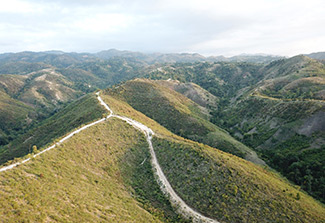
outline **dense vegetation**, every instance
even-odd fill
[[[104,99],[116,113],[130,117],[145,124],[154,130],[157,136],[153,140],[156,153],[159,161],[162,166],[165,173],[175,189],[184,200],[194,208],[212,216],[218,220],[225,221],[238,221],[242,222],[249,221],[265,221],[265,219],[274,219],[272,221],[300,221],[305,222],[314,221],[318,221],[324,217],[324,206],[316,202],[297,187],[290,185],[286,180],[281,178],[277,173],[270,172],[267,168],[262,168],[236,157],[212,148],[186,140],[171,134],[155,122],[136,111],[124,102],[116,99],[116,94],[114,97],[102,95]],[[147,156],[142,156],[143,160],[139,159],[140,164]],[[237,186],[237,194],[233,194]],[[105,93],[110,94],[110,90]]]
[[[225,128],[245,144],[256,149],[261,156],[267,163],[315,197],[324,202],[324,181],[325,177],[324,164],[324,149],[323,145],[324,133],[324,121],[323,116],[325,108],[322,102],[302,101],[288,101],[274,100],[253,96],[245,99],[225,111],[213,113],[215,123]]]
[[[122,177],[121,165],[120,161],[124,160],[125,155],[128,151],[138,149],[143,147],[147,148],[147,142],[139,131],[121,121],[111,120],[105,123],[94,126],[76,135],[55,149],[45,153],[29,162],[12,170],[0,173],[0,214],[2,222],[43,222],[47,221],[60,222],[160,222],[159,218],[164,219],[160,216],[154,218],[131,194],[123,182],[129,179]]]
[[[129,80],[136,77],[149,76],[153,78],[164,78],[174,77],[181,80],[194,81],[221,97],[234,91],[234,88],[228,84],[224,85],[222,78],[227,78],[231,76],[230,80],[239,83],[241,69],[249,78],[250,72],[255,73],[258,68],[262,66],[244,63],[240,63],[234,64],[225,62],[215,63],[198,63],[192,68],[192,64],[186,64],[166,65],[165,70],[170,69],[170,75],[162,75],[162,73],[155,73],[157,65],[153,64],[137,54],[130,57],[102,56],[108,52],[103,52],[96,55],[88,54],[65,53],[58,51],[36,53],[28,52],[0,54],[0,90],[10,97],[9,98],[17,103],[23,102],[33,112],[28,112],[28,119],[31,124],[26,126],[26,122],[20,120],[20,118],[12,123],[1,124],[3,128],[0,131],[2,145],[9,143],[12,139],[25,132],[33,125],[50,116],[62,107],[64,103],[69,102],[77,98],[83,94],[91,92],[98,88],[105,88],[121,82]],[[172,57],[182,62],[187,61],[208,61],[201,56],[193,55],[159,55],[157,62],[168,62],[168,58]],[[14,117],[14,113],[9,112],[7,116]],[[174,69],[179,74],[175,76]],[[255,80],[256,77],[246,79]],[[182,60],[187,57],[191,60]],[[259,57],[263,60],[268,57]],[[221,102],[227,101],[222,99]],[[268,58],[273,60],[276,58]],[[235,71],[235,75],[231,74]]]
[[[308,137],[301,135],[296,134],[284,142],[278,145],[274,149],[266,150],[264,153],[265,158],[278,170],[289,179],[294,182],[310,194],[319,199],[323,202],[325,202],[325,159],[324,161],[325,153],[325,146],[318,148],[309,148],[312,142],[313,138]]]
[[[5,222],[24,221],[51,221],[124,222],[131,221],[136,222],[183,221],[172,210],[170,204],[163,196],[155,182],[149,161],[148,145],[142,133],[122,121],[112,118],[106,122],[92,127],[77,134],[56,148],[12,170],[0,173],[0,214]],[[153,140],[158,159],[166,175],[175,189],[183,199],[196,209],[222,222],[235,221],[288,221],[313,222],[325,220],[324,207],[303,192],[295,188],[276,174],[237,157],[203,145],[179,137],[170,133],[160,125],[134,109],[126,103],[110,96],[102,95],[104,99],[116,113],[130,117],[147,125],[155,131],[156,135]]]
[[[0,146],[4,145],[15,138],[18,134],[22,134],[28,127],[29,123],[30,125],[29,120],[36,118],[36,114],[35,110],[31,107],[17,100],[13,99],[8,95],[0,90]]]
[[[204,146],[178,141],[173,142],[164,139],[154,138],[154,144],[159,162],[173,187],[188,204],[208,216],[213,217],[222,222],[311,222],[321,221],[324,216],[324,207],[320,206],[318,211],[314,212],[313,207],[306,205],[309,201],[302,201],[302,197],[307,198],[303,192],[296,189],[283,180],[279,179],[277,175],[239,159],[238,158]]]
[[[169,222],[187,222],[182,217],[176,214],[167,198],[165,197],[155,179],[150,160],[151,160],[150,154],[147,146],[145,141],[142,146],[137,146],[133,147],[127,151],[123,157],[120,162],[120,168],[122,172],[122,176],[126,184],[126,185],[130,186],[130,189],[135,198],[142,204],[145,209],[158,218],[164,221]]]
[[[322,63],[303,56],[297,56],[292,58],[275,61],[267,65],[260,65],[244,63],[227,63],[221,62],[215,63],[178,64],[159,66],[148,71],[147,77],[155,79],[166,79],[170,78],[186,82],[191,81],[196,83],[218,97],[217,107],[210,107],[211,122],[225,129],[246,145],[253,148],[267,161],[269,165],[282,173],[291,180],[319,199],[324,202],[323,184],[325,176],[323,168],[318,168],[324,162],[322,145],[324,141],[324,115],[325,69]],[[290,147],[289,143],[294,142],[295,135],[300,138],[301,145],[294,144]],[[301,155],[307,153],[303,150],[310,150],[313,155]],[[308,187],[305,178],[312,186]]]
[[[184,82],[194,82],[208,91],[221,99],[220,103],[227,103],[228,99],[236,95],[238,90],[256,83],[263,78],[263,77],[259,71],[263,66],[260,64],[242,63],[216,62],[214,63],[200,63],[188,64],[180,63],[158,67],[158,68],[151,67],[147,72],[148,73],[145,77],[152,79],[166,79],[170,78]]]
[[[226,132],[206,120],[207,117],[202,113],[197,104],[178,93],[172,90],[158,84],[158,82],[141,79],[127,82],[111,90],[110,93],[124,100],[135,108],[156,121],[174,133],[183,137],[198,141],[231,153],[241,157],[245,157],[249,156],[253,162],[261,163],[257,157],[253,157],[250,149],[234,139]]]
[[[81,125],[92,121],[101,118],[105,111],[98,103],[98,101],[94,94],[89,94],[72,103],[61,110],[49,118],[43,121],[32,129],[26,133],[15,139],[9,144],[0,148],[0,162],[1,164],[16,157],[19,157],[27,154],[28,153],[32,152],[32,146],[35,145],[38,147],[42,147],[51,142],[57,138],[69,132],[73,129]]]
[[[233,58],[235,62],[227,62],[222,58],[204,58],[196,54],[172,55],[147,55],[129,52],[110,51],[97,54],[84,54],[57,52],[45,52],[39,53],[27,52],[0,55],[0,150],[1,162],[28,153],[32,144],[43,145],[65,132],[62,127],[53,125],[50,129],[60,128],[57,134],[34,133],[32,129],[41,126],[40,122],[60,111],[68,103],[82,95],[93,91],[98,88],[104,88],[137,77],[145,77],[153,79],[171,79],[183,82],[194,82],[216,96],[215,103],[206,103],[205,112],[185,98],[173,101],[171,95],[161,95],[161,88],[156,86],[147,93],[148,87],[137,84],[120,93],[121,87],[115,90],[116,95],[123,95],[125,101],[174,132],[184,137],[204,143],[246,158],[250,152],[248,146],[254,149],[271,166],[314,196],[324,202],[324,130],[325,69],[323,63],[303,56],[277,60],[268,64],[254,63],[271,61],[276,58],[258,57],[241,57]],[[239,143],[220,128],[225,129],[244,144]],[[80,122],[75,120],[76,125],[92,120],[91,115],[89,119],[83,118]],[[24,146],[29,142],[28,148]],[[206,115],[208,110],[211,115]]]

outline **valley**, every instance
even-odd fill
[[[152,158],[152,167],[154,171],[157,171],[157,175],[159,176],[159,181],[157,182],[162,182],[161,189],[162,187],[164,192],[168,194],[172,204],[175,208],[175,203],[177,204],[175,209],[181,210],[180,213],[182,213],[187,219],[190,215],[194,221],[197,217],[201,223],[202,221],[207,222],[212,222],[212,220],[208,219],[207,219],[196,212],[191,208],[188,207],[178,196],[174,191],[168,181],[158,163],[158,159],[159,161],[160,159],[165,166],[166,161],[162,160],[163,155],[161,154],[160,153],[156,159],[154,148],[155,147],[166,149],[169,148],[175,148],[174,145],[176,142],[176,146],[184,140],[172,134],[168,133],[168,131],[164,130],[152,121],[147,120],[146,123],[148,123],[152,125],[153,129],[157,129],[157,132],[154,134],[152,130],[146,126],[138,122],[126,117],[118,115],[120,114],[124,114],[127,112],[138,119],[144,119],[144,120],[149,119],[139,113],[139,115],[136,115],[136,113],[132,112],[128,106],[122,102],[122,103],[108,95],[103,95],[105,101],[112,102],[113,110],[117,111],[117,115],[115,115],[112,111],[102,99],[98,95],[98,99],[101,104],[105,106],[109,113],[105,118],[99,120],[89,124],[69,134],[58,142],[59,143],[55,145],[59,148],[55,149],[60,149],[62,146],[64,149],[66,143],[62,144],[60,144],[67,140],[68,144],[71,140],[75,143],[79,141],[77,140],[72,140],[77,137],[80,138],[77,136],[81,135],[85,135],[82,133],[88,131],[85,129],[90,129],[95,128],[91,126],[96,126],[106,120],[110,123],[112,122],[108,121],[112,118],[116,118],[121,119],[129,124],[133,126],[137,129],[142,130],[145,134],[147,143],[149,143],[149,147]],[[307,195],[301,194],[301,196],[299,192],[296,194],[299,194],[299,199],[294,199],[296,204],[289,209],[285,208],[284,210],[286,214],[285,217],[286,218],[290,216],[292,217],[295,216],[295,218],[299,217],[296,214],[291,216],[290,213],[290,209],[293,208],[298,208],[298,209],[302,208],[304,214],[303,218],[307,217],[312,219],[314,215],[315,216],[319,216],[316,218],[322,218],[320,214],[322,213],[316,214],[318,209],[319,208],[313,209],[315,210],[309,209],[309,208],[308,204],[312,204],[308,197],[304,197]],[[205,156],[204,153],[212,155],[211,159],[216,159],[212,157],[216,156],[224,162],[227,161],[222,157],[229,157],[225,159],[229,159],[230,158],[235,160],[236,165],[232,167],[234,172],[238,172],[234,175],[230,172],[232,176],[236,178],[236,174],[238,176],[242,170],[238,168],[237,164],[244,165],[248,165],[248,166],[244,168],[245,170],[250,172],[249,168],[247,168],[249,165],[249,163],[241,161],[242,160],[235,157],[231,158],[228,154],[225,153],[223,154],[214,149],[210,150],[212,149],[204,148],[198,149],[202,151],[208,150],[202,154],[197,157],[200,159],[207,159],[206,154]],[[33,163],[37,162],[36,160],[40,161],[40,157],[36,157],[39,155],[35,155],[32,158],[31,164],[28,164],[29,159],[22,161],[21,164],[24,164],[18,166],[12,170],[7,171],[3,169],[2,168],[2,172],[5,172],[7,174],[11,174],[9,173],[15,174],[17,173],[16,168],[21,168],[25,169],[24,166],[29,167],[27,166],[32,166],[33,168],[34,164]],[[195,152],[189,157],[195,158],[197,156],[195,150],[192,149],[193,145],[195,149],[195,147],[202,147],[202,145],[198,144],[196,145],[189,141],[185,141],[181,143],[184,143],[188,145],[184,148],[188,147],[184,152],[182,151],[185,146],[181,146],[182,150],[178,151],[181,152],[182,156],[188,154],[188,152],[184,153],[186,150],[190,149],[189,151],[193,150],[191,151]],[[293,187],[283,181],[276,179],[275,175],[268,173],[272,175],[267,174],[268,171],[264,172],[266,173],[269,179],[269,177],[273,178],[270,182],[274,181],[275,180],[276,185],[284,185],[280,187],[286,187],[291,193],[291,195],[293,191],[297,191]],[[54,150],[49,150],[55,147],[53,146],[52,146],[42,151],[49,151],[45,153],[41,152],[42,156],[43,156],[56,150]],[[279,199],[278,201],[275,201],[276,204],[281,206],[283,208],[285,204],[280,200],[283,198],[278,198],[274,197],[276,200]],[[270,183],[265,189],[263,183],[261,184],[262,181],[259,180],[259,185],[261,185],[256,188],[260,188],[264,190],[269,187],[270,187]],[[226,219],[230,220],[232,217],[227,214],[221,217],[222,221],[226,220]],[[167,139],[167,143],[171,143],[172,147],[168,146],[163,146],[162,148],[163,142],[164,141],[166,141]],[[189,162],[190,166],[187,167],[188,170],[193,168],[198,169],[194,166],[192,166],[193,162]],[[153,135],[157,135],[158,139],[154,139],[154,141],[152,144],[151,139]],[[167,172],[174,171],[179,171],[175,168],[170,169],[169,167]],[[15,185],[17,186],[21,184],[12,184],[11,182],[11,187],[13,187],[11,190],[15,188]],[[232,185],[236,188],[236,184],[232,184],[224,183],[221,185]],[[207,164],[211,165],[213,163],[217,161],[207,161]],[[39,176],[40,178],[44,178],[44,174],[42,172]],[[252,195],[247,194],[248,198],[251,196],[255,196],[257,195],[255,194],[250,194]],[[256,168],[254,165],[250,164],[252,169],[252,170]],[[311,211],[313,211],[313,215],[311,215],[307,214]],[[247,188],[246,189],[242,188],[244,191],[240,191],[239,193],[244,193],[244,192]],[[128,134],[129,136],[129,131],[125,132],[121,134]],[[272,194],[274,189],[269,188]],[[266,213],[264,213],[263,218],[267,217]],[[235,193],[235,197],[239,196],[238,195],[236,191]],[[120,106],[121,110],[117,109],[117,106]],[[24,215],[21,211],[20,213],[19,211],[20,215],[24,216]],[[97,134],[98,134],[102,135],[103,133],[102,132],[98,133]],[[173,177],[169,175],[169,178],[173,179]],[[254,214],[254,219],[258,216]],[[45,199],[43,202],[48,198],[44,197],[43,199]],[[95,137],[96,137],[96,133],[98,131],[95,131]],[[206,163],[202,161],[198,163]],[[5,183],[2,187],[6,185],[8,183]],[[2,194],[5,196],[2,198],[6,198],[5,194]],[[278,212],[282,209],[277,209]],[[174,138],[173,141],[170,137]],[[56,153],[60,153],[59,150],[58,152],[54,152]],[[45,176],[47,177],[51,177],[50,174],[49,176]],[[209,191],[209,189],[207,190],[202,190],[205,191]],[[98,138],[97,138],[97,140],[102,140]],[[171,153],[173,151],[169,149]],[[267,176],[263,176],[264,179]],[[182,195],[185,192],[181,192]],[[276,203],[280,201],[282,202],[278,203]],[[144,147],[148,147],[148,145]],[[176,182],[180,182],[179,180]],[[231,188],[231,187],[229,189],[233,190]],[[248,200],[249,204],[250,200]],[[238,198],[234,199],[237,200]],[[228,200],[231,201],[232,199]],[[90,134],[89,137],[91,137]],[[154,147],[151,146],[154,145]],[[17,171],[20,172],[20,170]],[[196,205],[193,206],[196,207]],[[80,146],[76,147],[77,148]],[[95,162],[96,163],[99,161]],[[227,164],[228,165],[231,163]],[[221,164],[216,164],[219,165]],[[162,167],[165,168],[167,167]],[[183,169],[185,168],[180,168]],[[43,170],[38,170],[41,171]]]
[[[263,63],[218,61],[211,62],[201,57],[191,56],[191,60],[197,58],[204,61],[186,61],[190,55],[178,55],[172,58],[184,57],[184,62],[154,62],[158,57],[153,60],[124,52],[126,56],[116,56],[105,59],[92,54],[40,53],[27,52],[0,56],[0,98],[1,122],[0,171],[1,215],[6,222],[23,221],[57,221],[120,222],[189,222],[320,222],[324,220],[324,154],[324,90],[325,66],[320,62],[301,55],[286,59],[280,58]],[[82,198],[78,196],[78,190],[83,194]]]
[[[158,162],[153,148],[151,139],[154,133],[151,129],[144,125],[129,118],[121,116],[115,115],[114,116],[113,112],[105,102],[101,98],[99,95],[99,91],[96,94],[99,101],[105,108],[110,114],[106,117],[101,119],[84,126],[74,131],[60,140],[58,143],[51,146],[45,149],[40,152],[35,154],[30,158],[25,159],[21,161],[2,168],[1,167],[0,172],[7,171],[11,169],[27,162],[43,153],[48,151],[54,148],[59,145],[73,136],[90,127],[105,121],[110,118],[117,118],[122,120],[126,122],[135,128],[141,131],[145,134],[149,146],[151,157],[153,169],[157,171],[154,173],[158,176],[157,180],[158,184],[161,184],[160,188],[169,199],[176,210],[178,212],[188,219],[189,218],[196,222],[218,222],[214,220],[207,218],[199,213],[195,211],[186,204],[175,192],[169,183],[162,170]]]

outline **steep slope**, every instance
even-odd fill
[[[30,162],[20,166],[16,169],[1,174],[1,196],[0,213],[2,220],[6,222],[23,221],[39,222],[43,221],[60,222],[102,222],[159,222],[159,220],[147,212],[130,194],[124,185],[118,160],[122,158],[128,150],[147,146],[143,136],[136,130],[121,121],[114,120],[96,126],[77,135],[57,148],[41,155]],[[127,138],[121,137],[124,133],[128,134]]]
[[[108,96],[103,95],[105,102],[108,103],[113,111],[118,114],[130,117],[150,127],[156,133],[153,139],[153,145],[159,162],[173,188],[186,203],[207,216],[214,218],[222,222],[237,222],[300,221],[305,222],[314,221],[318,221],[324,218],[324,206],[316,202],[302,191],[295,188],[276,174],[239,158],[207,146],[190,141],[171,134],[159,125],[142,114],[136,111],[127,104],[118,100],[116,95],[112,97],[111,92],[107,91]]]
[[[305,56],[307,56],[311,58],[321,60],[325,60],[325,52],[315,52],[317,53],[305,54]]]
[[[36,118],[36,113],[35,109],[19,101],[12,98],[4,92],[0,90],[0,121],[1,119],[0,126],[0,146],[4,145],[13,139],[18,132],[23,132],[28,126],[32,120]]]
[[[204,88],[216,97],[205,98],[199,94],[203,92],[191,84],[173,84],[169,87],[190,98],[202,106],[188,104],[182,107],[183,101],[187,103],[186,98],[181,99],[177,106],[184,113],[179,116],[172,115],[180,112],[173,110],[174,104],[170,105],[168,100],[162,100],[163,107],[169,108],[165,111],[154,108],[149,112],[161,113],[165,112],[173,118],[171,122],[165,121],[164,126],[170,125],[179,134],[186,130],[182,135],[202,142],[202,137],[211,140],[204,143],[229,151],[243,157],[248,155],[246,148],[220,129],[210,123],[206,122],[207,117],[215,124],[225,129],[244,143],[258,152],[268,163],[316,197],[324,201],[325,197],[324,146],[325,139],[324,132],[324,65],[307,57],[300,56],[273,62],[268,65],[246,63],[208,62],[201,63],[155,64],[147,67],[145,61],[121,58],[116,58],[104,61],[87,54],[66,54],[62,52],[44,52],[40,53],[25,52],[21,53],[0,55],[0,98],[0,126],[0,143],[6,144],[25,132],[40,121],[56,112],[63,106],[57,96],[63,98],[71,96],[71,92],[79,94],[93,91],[98,87],[103,88],[139,76],[144,76],[156,79],[167,79],[171,78],[175,80],[194,82]],[[192,127],[184,125],[176,117],[181,117],[185,114],[185,123],[194,123]],[[189,131],[193,126],[199,130],[198,136]],[[207,129],[213,133],[210,138],[203,132]],[[159,106],[158,100],[150,99],[153,104]],[[206,104],[208,99],[217,102]],[[194,120],[188,120],[189,116],[195,116]],[[175,127],[172,122],[181,124]],[[161,115],[160,120],[167,119]],[[207,113],[212,109],[211,116]]]
[[[265,74],[264,79],[256,90],[255,94],[261,94],[269,97],[281,99],[302,100],[325,100],[325,67],[322,63],[304,56],[297,56],[286,60],[281,60],[273,62],[264,68],[262,72]]]
[[[87,123],[99,118],[101,118],[105,111],[98,103],[96,97],[93,95],[86,95],[67,106],[52,116],[48,118],[41,122],[36,126],[20,136],[17,137],[11,141],[8,145],[0,147],[0,164],[17,157],[23,156],[32,151],[32,146],[35,145],[38,147],[42,147],[56,139],[58,137],[85,123]],[[14,110],[20,114],[18,109]]]
[[[60,73],[56,72],[54,68],[48,68],[29,73],[25,75],[0,75],[1,81],[0,87],[6,91],[10,96],[19,100],[31,106],[41,108],[45,108],[52,109],[59,103],[63,103],[80,96],[82,92],[74,89],[74,84],[70,82]]]
[[[169,204],[161,197],[161,193],[142,180],[144,175],[138,178],[136,174],[139,170],[131,167],[150,166],[148,153],[141,153],[149,148],[141,133],[124,122],[112,117],[107,120],[89,128],[73,136],[55,149],[42,154],[29,162],[8,171],[0,173],[1,215],[5,221],[21,220],[40,221],[80,221],[95,222],[101,221],[116,222],[120,221],[147,222],[172,219],[176,220],[178,217],[171,217],[166,210]],[[169,132],[158,124],[122,101],[108,95],[103,95],[104,101],[109,104],[114,113],[132,118],[152,128],[156,134],[153,139],[158,160],[172,186],[183,199],[195,209],[222,222],[229,221],[245,222],[258,221],[289,221],[312,222],[325,220],[324,207],[274,174],[260,167],[236,157],[212,148],[184,139]],[[154,177],[150,169],[145,169],[149,174],[147,180],[153,181]],[[154,193],[142,192],[143,187]],[[143,208],[149,210],[152,214],[147,213]],[[135,202],[136,197],[142,204]],[[207,209],[206,202],[210,202]],[[132,191],[132,197],[128,191]]]
[[[222,110],[214,113],[215,117],[215,123],[225,128],[240,139],[247,145],[255,149],[266,158],[268,164],[281,172],[287,177],[316,197],[324,202],[325,198],[324,151],[325,133],[325,106],[323,98],[323,93],[325,90],[325,69],[324,65],[312,59],[302,56],[298,56],[289,59],[272,63],[265,68],[265,79],[261,81],[252,89],[247,89],[235,98],[233,102]]]
[[[214,125],[207,120],[206,112],[202,112],[203,108],[189,99],[180,94],[175,91],[161,85],[168,85],[168,83],[161,81],[152,81],[144,79],[135,79],[137,80],[129,81],[111,90],[110,93],[119,97],[124,100],[138,110],[155,120],[174,133],[193,140],[198,141],[245,158],[256,163],[263,164],[264,162],[258,158],[253,151],[231,137],[228,133]]]
[[[120,81],[127,80],[136,76],[139,65],[119,59],[113,59],[109,61],[103,61],[87,54],[78,54],[58,52],[43,52],[39,53],[29,52],[24,52],[15,54],[0,54],[0,109],[1,113],[0,126],[0,146],[7,144],[36,125],[43,120],[51,116],[61,109],[67,104],[79,97],[87,93],[92,92],[98,88],[105,88]]]
[[[200,109],[202,113],[206,114],[210,117],[210,111],[213,109],[217,109],[217,105],[219,101],[219,99],[215,96],[206,90],[196,84],[190,82],[188,83],[183,83],[179,81],[169,79],[169,80],[165,81],[163,80],[159,80],[154,83],[156,83],[164,87],[167,87],[178,92],[182,94],[196,103]]]
[[[4,145],[8,143],[13,139],[20,135],[41,121],[55,113],[68,103],[84,94],[88,89],[78,89],[75,83],[70,81],[60,73],[56,72],[54,67],[43,69],[41,67],[36,67],[40,69],[26,74],[0,74],[0,107],[1,115],[0,127],[3,133],[1,139],[0,145]]]

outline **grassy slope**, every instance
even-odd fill
[[[195,145],[178,141],[168,141],[164,139],[155,138],[154,143],[157,153],[158,159],[171,183],[177,192],[189,204],[208,216],[224,221],[251,222],[266,222],[270,221],[279,222],[297,222],[301,221],[306,222],[314,222],[324,219],[324,206],[318,204],[309,196],[293,187],[283,180],[277,175],[238,158],[230,155],[202,145]]]
[[[140,147],[133,147],[126,151],[123,157],[120,162],[121,175],[122,175],[125,184],[131,192],[136,199],[142,204],[145,209],[158,218],[164,221],[171,222],[188,222],[177,214],[174,211],[168,200],[161,191],[160,188],[155,179],[150,160],[150,153],[147,146],[145,145]]]
[[[268,221],[285,222],[321,222],[325,220],[325,211],[324,206],[275,173],[246,161],[242,159],[215,149],[180,137],[172,134],[157,123],[135,110],[126,103],[110,96],[103,95],[102,97],[116,113],[130,117],[145,124],[154,130],[156,134],[154,138],[154,146],[160,163],[167,177],[178,194],[191,206],[205,214],[222,221],[229,222],[264,222]]]
[[[58,137],[63,135],[75,128],[81,125],[92,121],[101,118],[105,111],[98,103],[98,102],[95,96],[90,94],[83,97],[72,103],[54,115],[40,123],[40,124],[26,133],[17,138],[8,145],[0,148],[0,163],[3,163],[16,157],[19,157],[25,155],[30,152],[33,145],[37,145],[37,147],[43,146],[51,142]]]
[[[169,204],[164,198],[154,182],[147,150],[147,144],[142,134],[130,126],[119,120],[113,119],[106,122],[92,127],[76,135],[58,147],[14,169],[0,174],[0,215],[5,222],[28,221],[105,222],[151,222],[160,220],[165,221],[179,221],[178,216],[173,213]],[[234,156],[175,135],[124,102],[103,94],[103,98],[117,114],[128,116],[147,125],[157,133],[154,142],[158,158],[168,178],[178,193],[193,207],[222,221],[257,221],[262,222],[267,220],[313,222],[325,220],[324,207],[277,176],[258,166]],[[147,156],[147,161],[140,165]],[[298,201],[297,192],[300,197]]]
[[[209,122],[205,119],[206,117],[194,102],[182,95],[166,87],[160,86],[159,82],[151,81],[143,79],[138,79],[136,80],[127,82],[111,91],[112,94],[119,95],[122,99],[126,101],[136,109],[142,112],[162,125],[174,133],[187,138],[207,144],[211,146],[216,147],[224,151],[229,152],[238,156],[247,158],[258,163],[264,163],[256,158],[251,158],[251,150],[247,147],[230,136],[228,133]]]
[[[8,95],[0,90],[0,130],[4,132],[0,139],[0,145],[6,144],[10,140],[12,139],[12,135],[16,134],[17,132],[22,131],[27,127],[28,123],[27,118],[36,114],[35,110],[31,107],[26,105],[19,101],[12,98]]]
[[[111,120],[92,127],[76,135],[57,148],[48,152],[17,168],[0,174],[0,212],[1,220],[5,222],[29,221],[34,222],[148,222],[157,222],[160,221],[141,207],[140,203],[135,200],[124,185],[124,180],[121,175],[120,162],[127,151],[148,146],[142,134],[121,121]]]
[[[303,56],[297,56],[292,58],[272,62],[261,70],[264,76],[264,80],[255,85],[253,89],[247,89],[222,110],[214,113],[215,117],[213,122],[226,129],[233,135],[238,136],[243,143],[257,150],[270,166],[276,169],[314,196],[324,202],[325,200],[325,172],[324,167],[325,163],[324,154],[324,122],[325,103],[323,99],[325,75],[325,66],[319,62]]]
[[[259,92],[254,92],[270,97],[282,99],[297,100],[325,100],[324,90],[325,92],[325,66],[320,62],[304,56],[297,56],[287,59],[273,62],[264,68],[263,72],[265,73],[265,80],[259,84]]]
[[[73,89],[75,87],[73,83],[68,81],[61,75],[53,70],[53,68],[47,68],[49,69],[40,70],[23,75],[15,74],[7,75],[1,73],[0,78],[0,128],[3,132],[0,141],[0,146],[8,144],[11,141],[27,131],[33,126],[35,126],[39,121],[43,120],[72,100],[82,95],[81,91]]]
[[[282,173],[291,180],[322,201],[325,202],[325,194],[324,190],[325,180],[324,170],[325,160],[320,157],[324,157],[324,120],[322,117],[325,111],[324,102],[317,100],[315,101],[304,98],[288,98],[284,99],[262,96],[255,92],[254,94],[248,94],[240,100],[235,103],[224,111],[217,114],[216,123],[222,126],[233,134],[241,133],[243,142],[253,148],[256,148],[259,152],[268,162],[268,164]]]

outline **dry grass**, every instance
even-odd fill
[[[123,183],[118,165],[121,158],[128,150],[138,144],[146,146],[146,142],[141,133],[121,121],[112,119],[104,123],[90,128],[76,135],[57,148],[41,155],[30,162],[0,175],[0,214],[2,222],[21,222],[25,221],[38,222],[135,222],[154,222],[158,221],[140,206],[136,200],[132,198]]]

